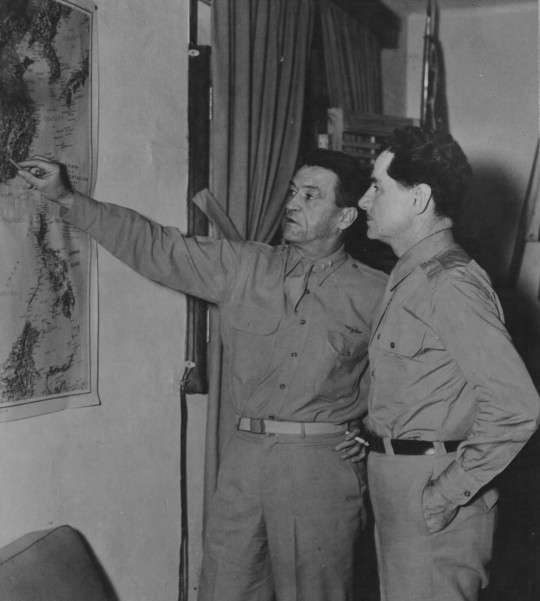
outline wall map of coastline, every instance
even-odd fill
[[[99,404],[97,392],[97,269],[95,244],[84,234],[62,222],[58,209],[24,184],[7,158],[20,162],[37,154],[57,159],[66,165],[74,188],[91,195],[94,175],[96,136],[93,115],[96,95],[93,57],[95,5],[83,0],[72,2],[52,0],[3,0],[0,6],[0,250],[2,259],[0,263],[0,421],[18,419],[68,408]]]

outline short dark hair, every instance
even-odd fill
[[[467,157],[460,146],[448,132],[428,132],[419,127],[407,126],[395,129],[386,144],[386,149],[394,154],[387,171],[389,176],[407,188],[423,183],[427,184],[431,187],[436,215],[452,217],[456,215],[467,190],[472,173]]]
[[[342,152],[325,149],[316,149],[303,157],[299,163],[300,168],[305,166],[314,167],[320,167],[331,171],[337,176],[338,180],[335,191],[335,202],[338,207],[352,207],[357,206],[358,202],[365,192],[368,186],[367,180],[365,175],[361,170],[358,161],[352,156]]]

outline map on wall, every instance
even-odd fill
[[[19,162],[38,154],[59,160],[66,165],[74,188],[91,195],[95,171],[96,126],[94,109],[97,82],[93,48],[95,41],[95,5],[83,0],[74,2],[50,0],[2,0],[0,7],[0,390],[0,421],[14,420],[68,408],[99,404],[97,389],[97,269],[95,244],[84,234],[62,222],[57,207],[26,186],[7,157]]]

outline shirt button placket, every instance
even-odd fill
[[[294,339],[293,347],[299,350],[290,350],[290,356],[292,360],[286,363],[281,374],[281,382],[279,382],[278,387],[280,394],[276,394],[276,400],[281,397],[281,403],[285,402],[287,398],[289,388],[294,382],[295,375],[297,371],[300,359],[300,352],[304,352],[305,349],[306,339],[309,334],[309,328],[307,316],[311,314],[313,303],[313,298],[309,298],[314,296],[309,289],[306,289],[303,294],[301,316],[296,315],[296,324],[294,328],[296,332]]]

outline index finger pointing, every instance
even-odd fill
[[[40,180],[34,175],[31,172],[26,170],[21,169],[17,171],[17,175],[27,183],[32,185],[36,185]]]

